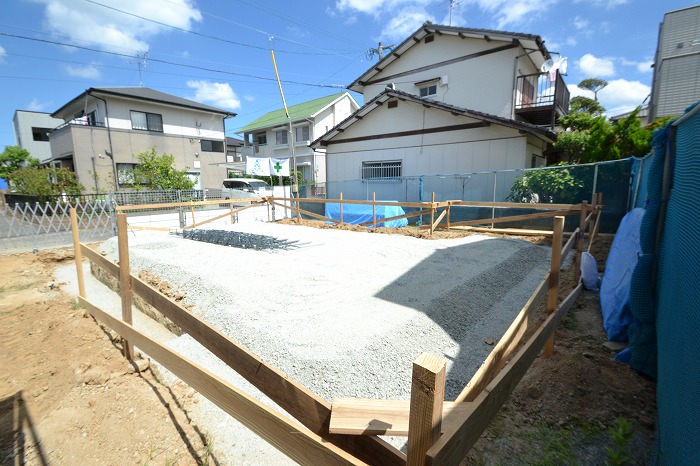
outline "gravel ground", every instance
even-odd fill
[[[386,235],[258,222],[225,225],[227,231],[267,236],[261,241],[284,246],[271,249],[242,248],[209,243],[168,234],[139,231],[129,234],[130,265],[134,274],[144,268],[186,294],[186,301],[194,305],[194,312],[265,360],[328,401],[341,397],[410,399],[411,364],[423,351],[445,356],[447,363],[446,399],[454,399],[493,347],[489,343],[497,341],[548,270],[549,249],[518,240],[477,236],[440,240],[426,240],[400,235]],[[232,464],[287,464],[291,461],[204,400],[194,418],[211,434],[215,449]],[[167,345],[272,406],[271,402],[188,336],[170,339]],[[110,260],[117,261],[117,243],[114,237],[100,246]],[[405,438],[388,438],[395,446],[404,448]],[[200,239],[224,234],[218,231],[195,235]]]

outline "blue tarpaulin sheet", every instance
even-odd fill
[[[623,342],[628,342],[628,329],[633,320],[629,305],[630,301],[631,279],[636,266],[641,249],[640,242],[640,227],[645,210],[641,208],[636,208],[629,212],[621,221],[609,252],[600,290],[601,309],[603,316],[603,323],[609,340]]]
[[[398,216],[405,215],[403,208],[398,205],[394,206],[390,205],[376,205],[376,212],[377,226],[394,228],[407,226],[408,222],[406,218],[384,222],[383,219]],[[350,224],[359,224],[373,221],[372,210],[372,205],[348,204],[343,204],[343,222]],[[325,216],[334,220],[340,220],[340,204],[336,203],[325,203]]]

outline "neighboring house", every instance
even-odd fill
[[[242,139],[230,137],[226,137],[226,162],[224,166],[226,169],[227,177],[236,177],[244,175],[246,166],[245,159],[243,155],[243,149],[244,143]]]
[[[52,160],[73,171],[89,193],[132,189],[130,171],[139,162],[135,155],[154,147],[158,154],[166,153],[175,156],[174,168],[185,171],[196,182],[195,189],[219,187],[225,176],[226,146],[224,120],[235,115],[231,112],[144,87],[127,87],[123,88],[90,88],[61,107],[51,115],[65,122],[50,133]]]
[[[50,113],[20,110],[16,110],[13,119],[16,145],[28,151],[32,157],[45,164],[49,162],[51,158],[51,150],[49,140],[49,133],[64,121],[51,117]]]
[[[666,13],[659,29],[657,49],[653,69],[652,93],[649,108],[649,122],[660,117],[682,115],[690,105],[700,100],[700,5]]]
[[[532,167],[544,164],[547,150],[556,137],[553,128],[558,118],[568,111],[569,94],[557,67],[539,36],[505,32],[434,25],[427,23],[352,83],[348,88],[365,95],[365,106],[310,144],[315,149],[326,148],[328,197],[338,196],[331,184],[345,180],[360,180],[364,183],[396,180],[407,176],[438,175]]]
[[[360,108],[349,93],[345,92],[316,99],[288,107],[289,119],[283,108],[267,113],[238,131],[244,134],[244,142],[243,153],[245,157],[263,157],[286,158],[292,157],[289,138],[291,122],[297,170],[301,172],[306,183],[311,184],[324,183],[326,178],[325,155],[323,148],[315,151],[308,147],[309,142],[323,134]]]

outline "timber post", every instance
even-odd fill
[[[558,216],[554,218],[554,223],[551,250],[551,261],[549,279],[549,285],[547,301],[547,316],[551,315],[557,308],[558,302],[559,280],[559,272],[561,265],[561,261],[562,239],[565,216]],[[544,357],[549,358],[553,353],[554,338],[552,334],[548,339],[545,345],[544,352]]]

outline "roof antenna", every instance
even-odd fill
[[[452,26],[452,13],[455,6],[460,4],[461,2],[462,1],[450,0],[449,3],[449,21],[448,25],[451,26]]]
[[[147,64],[147,57],[148,53],[147,51],[140,54],[136,54],[137,61],[129,61],[128,63],[132,64],[134,63],[138,66],[139,82],[139,86],[144,87],[142,76],[142,71],[146,68]]]

